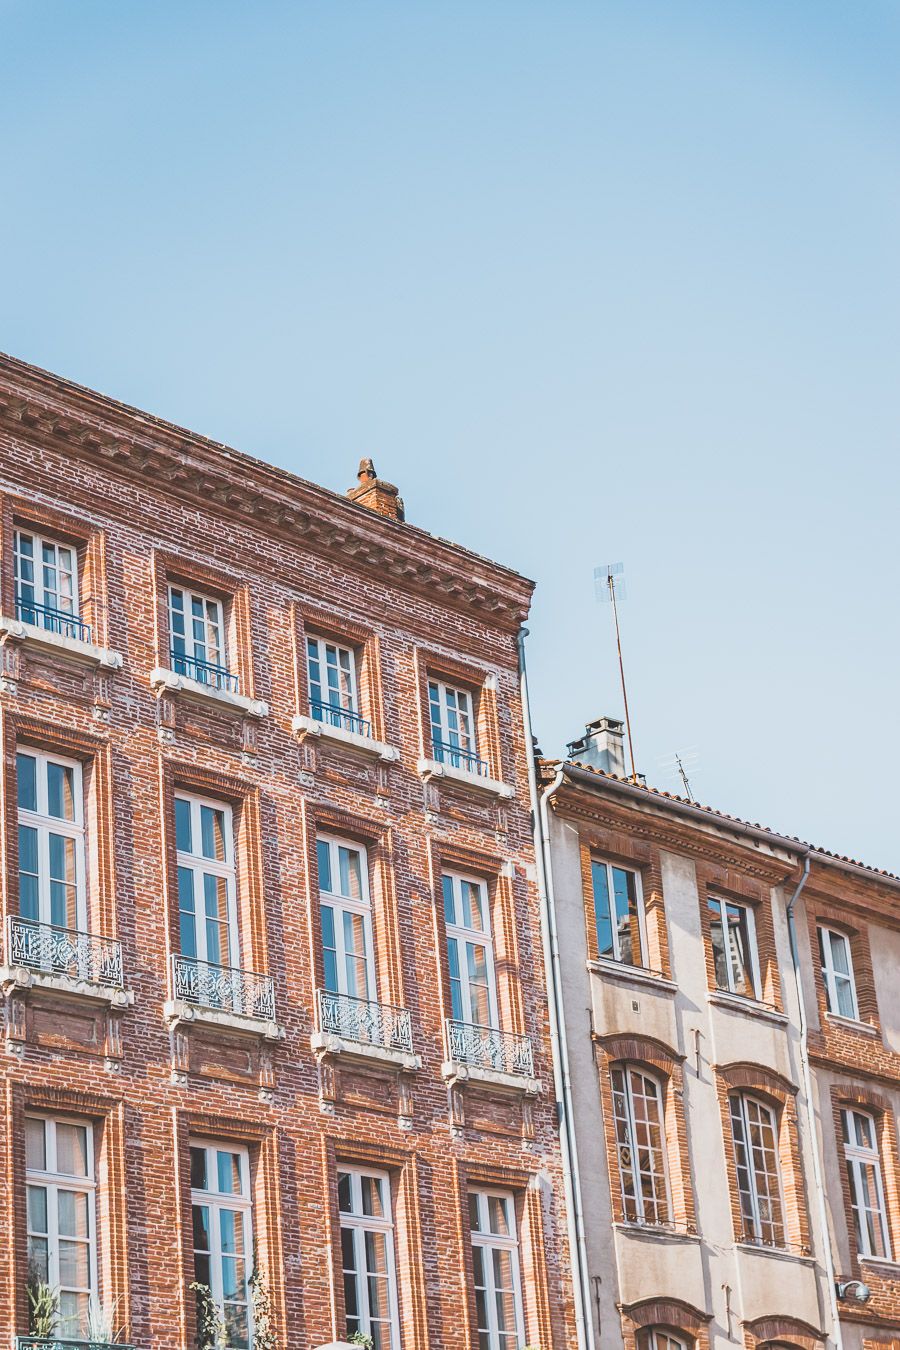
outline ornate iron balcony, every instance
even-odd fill
[[[116,940],[38,922],[16,916],[8,916],[8,960],[10,964],[49,974],[62,975],[91,984],[115,988],[123,987],[121,944]]]
[[[112,1342],[82,1339],[49,1337],[17,1336],[15,1342],[16,1350],[135,1350],[135,1347],[121,1342]]]
[[[445,1022],[448,1058],[454,1062],[491,1070],[534,1078],[534,1068],[532,1044],[529,1037],[505,1032],[495,1028],[449,1019]]]
[[[411,1019],[409,1010],[368,1000],[317,989],[318,1029],[323,1033],[361,1044],[410,1053],[413,1051]]]
[[[433,739],[433,749],[434,757],[437,762],[483,776],[488,776],[488,763],[473,752],[467,751],[457,746],[449,745],[439,740]]]
[[[172,670],[200,684],[232,693],[237,693],[239,689],[238,676],[228,671],[225,667],[180,653],[172,651],[170,657]]]
[[[206,1008],[239,1014],[267,1021],[275,1021],[274,981],[271,976],[219,965],[180,955],[172,955],[172,998]]]
[[[91,629],[73,613],[49,606],[17,598],[16,603],[17,617],[21,622],[39,627],[47,631],[86,642],[91,642]]]
[[[370,722],[355,712],[329,703],[310,699],[310,712],[313,719],[335,727],[349,731],[368,738],[372,735]]]

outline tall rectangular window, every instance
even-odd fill
[[[777,1126],[774,1110],[758,1099],[746,1094],[736,1094],[730,1097],[730,1110],[739,1199],[744,1229],[741,1240],[779,1247],[783,1240],[782,1203],[778,1157]]]
[[[661,1087],[655,1078],[629,1064],[612,1068],[613,1103],[624,1216],[627,1222],[663,1225],[669,1222],[668,1192],[665,1159],[665,1138]]]
[[[17,529],[14,538],[15,590],[17,617],[23,622],[36,625],[67,636],[78,636],[71,621],[77,620],[79,611],[78,596],[77,554],[75,548],[38,535],[34,532]]]
[[[169,586],[169,614],[172,670],[198,682],[221,688],[230,688],[236,682],[226,669],[225,633],[222,606],[219,600],[189,590],[180,586]]]
[[[445,873],[442,877],[442,885],[446,930],[452,1018],[463,1023],[496,1028],[498,1023],[491,930],[487,887],[483,881],[453,873]]]
[[[199,1315],[210,1302],[217,1311],[223,1325],[227,1350],[250,1350],[252,1330],[252,1314],[249,1293],[253,1248],[249,1157],[246,1149],[223,1143],[191,1140],[190,1152],[192,1217],[195,1282],[202,1287],[197,1293]]]
[[[320,638],[309,636],[307,640],[307,656],[310,708],[312,717],[328,724],[353,730],[360,730],[355,652],[351,649]]]
[[[644,966],[643,909],[640,878],[636,872],[604,861],[592,860],[591,869],[596,931],[600,958],[637,966]]]
[[[367,1000],[375,998],[375,988],[371,907],[369,896],[367,860],[365,850],[355,844],[328,836],[320,836],[317,841],[320,900],[320,914],[325,984],[327,992]]]
[[[93,1133],[90,1123],[54,1117],[28,1116],[25,1120],[28,1280],[45,1282],[58,1293],[57,1335],[76,1339],[87,1335],[90,1301],[97,1291]]]
[[[849,938],[844,933],[825,926],[819,926],[818,933],[822,977],[826,995],[826,1003],[828,1011],[853,1020],[860,1019],[856,995]]]
[[[432,679],[428,684],[432,747],[435,760],[453,767],[481,772],[484,764],[478,757],[472,699],[470,692]]]
[[[749,998],[759,998],[759,983],[754,916],[749,907],[716,897],[709,897],[710,925],[717,988]]]
[[[340,1217],[344,1294],[348,1336],[370,1336],[374,1350],[389,1350],[400,1345],[390,1184],[388,1174],[354,1168],[342,1169],[338,1172],[338,1202]]]
[[[865,1112],[848,1108],[841,1111],[843,1141],[857,1247],[860,1256],[890,1259],[890,1247],[880,1158],[874,1117]]]
[[[479,1350],[518,1350],[524,1343],[524,1325],[514,1198],[510,1192],[478,1188],[469,1192],[469,1212],[479,1343]]]
[[[232,813],[229,805],[186,794],[178,794],[175,799],[180,948],[181,956],[217,967],[236,967],[240,965],[237,927],[235,870]]]
[[[33,750],[21,749],[17,755],[18,840],[19,866],[19,905],[21,918],[60,928],[82,930],[86,927],[85,866],[82,776],[80,763]]]

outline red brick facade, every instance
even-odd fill
[[[0,1339],[27,1332],[24,1116],[28,1111],[55,1112],[94,1123],[98,1283],[130,1342],[143,1350],[177,1350],[195,1340],[189,1138],[239,1143],[249,1151],[254,1235],[281,1346],[306,1350],[346,1334],[336,1177],[340,1166],[374,1167],[389,1175],[401,1343],[405,1350],[465,1350],[478,1344],[467,1187],[494,1185],[515,1198],[525,1343],[549,1350],[574,1344],[528,791],[515,642],[532,590],[522,578],[393,519],[390,491],[360,505],[5,358],[0,374],[0,613],[14,618],[13,534],[23,526],[77,549],[82,614],[95,645],[121,654],[122,665],[49,647],[7,625],[0,648],[3,922],[19,914],[15,751],[23,746],[64,755],[82,765],[86,835],[86,927],[121,944],[126,998],[15,978],[7,936],[0,1229]],[[174,799],[183,790],[226,804],[232,809],[241,967],[274,980],[276,1024],[165,1014],[173,999],[170,969],[179,941]],[[323,830],[367,849],[378,1002],[410,1010],[414,1061],[311,1045],[323,975],[316,837]],[[491,916],[499,1024],[533,1044],[534,1078],[450,1071],[443,1031],[451,1007],[440,872],[448,865],[485,882]],[[168,587],[176,582],[219,600],[242,704],[190,696],[150,674],[170,667]],[[296,726],[309,717],[306,634],[342,642],[356,653],[360,714],[396,759]],[[427,677],[449,680],[472,696],[485,782],[432,771]]]

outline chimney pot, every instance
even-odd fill
[[[357,478],[359,483],[347,492],[347,496],[353,501],[385,517],[401,521],[405,518],[404,506],[396,486],[378,478],[372,458],[362,458],[359,463]]]
[[[583,736],[568,745],[568,757],[621,778],[626,778],[624,744],[624,724],[622,720],[607,716],[601,716],[588,723]]]

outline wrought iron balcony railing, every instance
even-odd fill
[[[485,777],[489,776],[487,762],[474,753],[457,746],[449,745],[439,740],[433,740],[433,750],[435,761]]]
[[[356,733],[367,738],[372,738],[371,723],[355,712],[329,703],[310,699],[310,710],[312,718],[325,724]]]
[[[495,1028],[448,1019],[446,1024],[447,1055],[453,1062],[531,1078],[535,1077],[532,1044],[529,1037],[505,1032]]]
[[[225,667],[180,653],[173,650],[170,654],[171,666],[172,670],[202,685],[236,694],[239,689],[238,676],[228,671]]]
[[[318,1028],[321,1032],[361,1044],[413,1053],[411,1018],[408,1010],[372,1001],[317,989]]]
[[[172,987],[174,999],[210,1009],[235,1013],[267,1021],[275,1021],[274,981],[271,976],[215,964],[177,954],[172,956]]]
[[[74,613],[20,598],[16,599],[17,618],[24,623],[39,627],[49,632],[87,642],[91,642],[91,629]]]
[[[8,963],[49,974],[62,975],[102,987],[121,988],[123,984],[121,944],[116,940],[34,921],[17,916],[8,916]]]
[[[118,1341],[114,1342],[72,1338],[28,1336],[18,1336],[15,1340],[16,1350],[135,1350],[135,1347]]]

